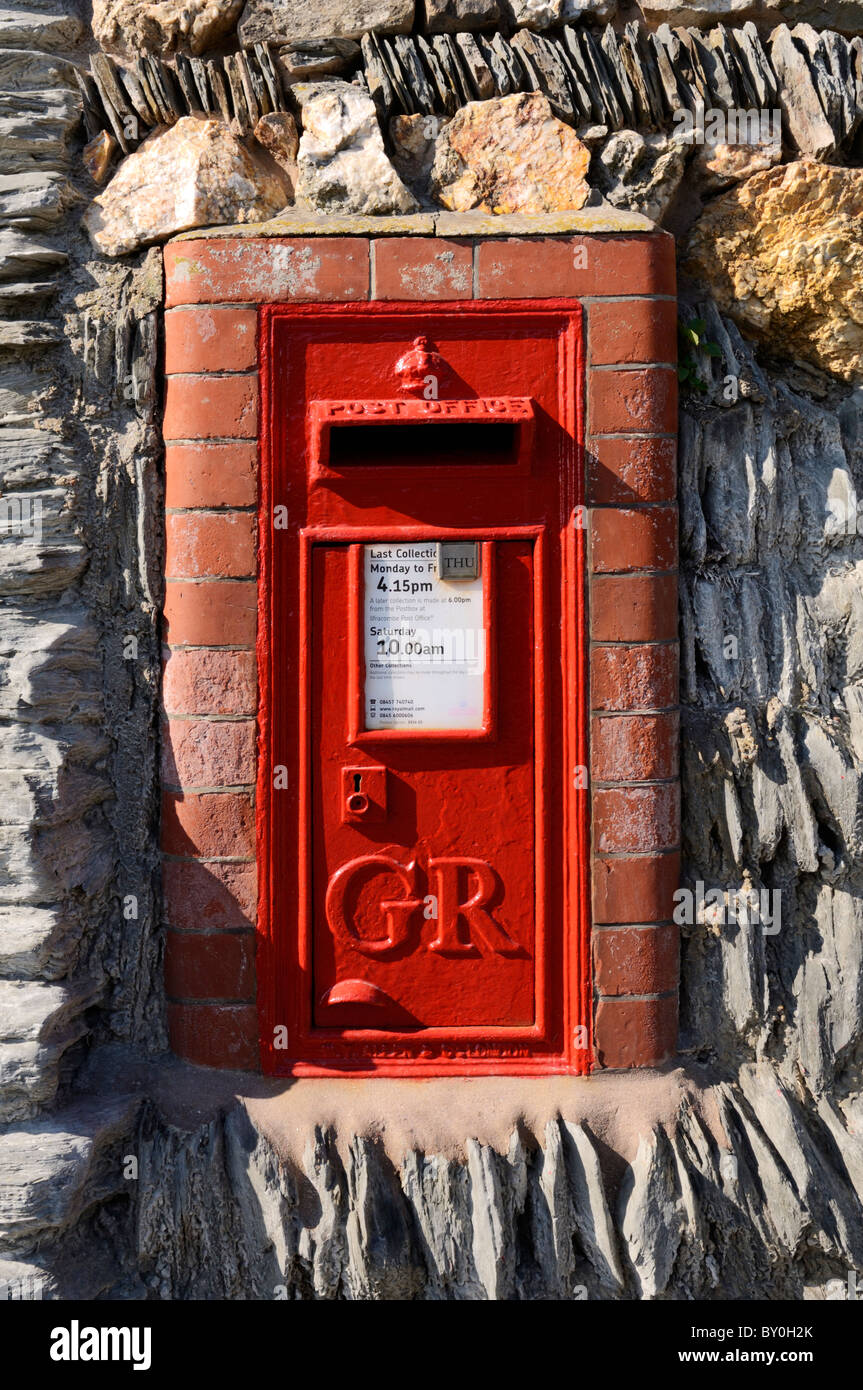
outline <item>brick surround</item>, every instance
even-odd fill
[[[678,957],[671,898],[679,880],[676,432],[676,321],[673,241],[665,233],[641,233],[499,237],[461,236],[201,237],[166,246],[166,585],[162,761],[166,976],[172,1044],[177,1054],[202,1065],[253,1070],[259,1066],[254,957],[255,901],[256,538],[258,401],[257,306],[275,302],[574,298],[582,302],[587,327],[586,470],[589,539],[590,769],[595,1067],[653,1066],[672,1055],[676,1044]]]

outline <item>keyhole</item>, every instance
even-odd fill
[[[354,777],[354,792],[359,792],[361,789],[361,774],[355,772]]]

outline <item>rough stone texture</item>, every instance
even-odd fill
[[[752,17],[768,25],[780,18],[795,22],[807,22],[819,28],[829,27],[848,33],[859,32],[863,21],[863,6],[859,0],[783,0],[779,3],[773,3],[769,0],[640,0],[640,9],[651,22],[667,21],[675,25],[709,25],[718,22],[734,22],[740,17]]]
[[[194,54],[205,52],[233,31],[242,11],[244,0],[143,0],[93,0],[92,34],[103,48],[132,58],[141,52],[164,54],[187,48]]]
[[[104,183],[108,175],[111,163],[119,148],[115,139],[106,131],[102,131],[85,146],[82,156],[88,171],[96,184],[100,185]]]
[[[838,1111],[852,1128],[860,1122],[859,1078],[863,1008],[857,799],[861,782],[861,664],[858,635],[863,555],[857,501],[863,487],[863,401],[860,390],[832,391],[816,374],[799,374],[806,388],[821,388],[822,403],[761,369],[735,329],[709,304],[702,308],[707,335],[722,351],[703,365],[709,388],[703,403],[693,399],[681,421],[683,766],[685,800],[699,812],[683,818],[687,882],[727,888],[749,881],[781,892],[781,926],[778,932],[701,922],[683,930],[682,1024],[686,1046],[704,1059],[723,1057],[729,1070],[744,1059],[769,1058],[789,1077],[797,1075],[819,1102],[806,1101],[805,1127],[823,1149]],[[736,403],[723,396],[729,379],[738,385]]]
[[[289,113],[275,112],[262,117],[256,126],[254,134],[257,141],[272,157],[289,177],[291,190],[295,187],[297,174],[297,156],[299,145],[299,139],[295,119]]]
[[[352,40],[331,38],[303,42],[284,46],[279,52],[278,63],[289,82],[342,73],[356,65],[360,57],[360,46]]]
[[[320,0],[311,6],[307,0],[247,0],[238,31],[240,40],[246,47],[258,42],[293,43],[301,41],[334,37],[356,40],[370,30],[385,33],[408,33],[414,24],[415,0]]]
[[[96,247],[107,255],[118,256],[179,231],[220,222],[261,221],[273,216],[290,201],[292,190],[282,171],[265,166],[219,120],[187,117],[169,129],[156,131],[124,161],[107,187],[94,201],[84,221]]]
[[[418,114],[411,116],[397,116],[391,119],[389,129],[390,141],[393,152],[393,163],[400,176],[417,191],[428,192],[428,182],[435,156],[436,138],[431,131],[426,117]]]
[[[541,1099],[519,1107],[510,1087],[498,1096],[498,1135],[480,1138],[493,1097],[483,1094],[453,1147],[445,1110],[399,1141],[368,1118],[337,1126],[326,1082],[317,1089],[319,1119],[290,1123],[291,1106],[282,1100],[289,1140],[260,1102],[215,1097],[202,1072],[174,1067],[156,1104],[128,1098],[100,1108],[78,1102],[48,1124],[23,1127],[7,1140],[6,1188],[0,1192],[0,1213],[10,1263],[62,1297],[387,1301],[587,1300],[821,1297],[863,1257],[858,1200],[861,1162],[852,1137],[856,1118],[787,1079],[764,1061],[742,1063],[737,1081],[719,1083],[697,1069],[660,1079],[666,1094],[630,1108],[616,1136],[608,1133],[608,1117],[635,1097],[595,1094],[609,1083],[570,1083],[571,1094],[560,1109]],[[136,1181],[122,1178],[129,1156],[138,1162]],[[178,1100],[195,1089],[195,1105]],[[521,1083],[525,1099],[536,1086]],[[124,1074],[115,1061],[114,1083]]]
[[[494,24],[500,18],[501,12],[500,0],[422,0],[423,27],[430,32],[461,32],[482,29]]]
[[[106,1275],[115,1197],[124,1186],[118,1163],[102,1161],[127,1123],[106,1098],[47,1118],[92,1040],[125,1039],[154,1054],[165,1049],[155,898],[157,800],[154,734],[159,665],[156,621],[161,569],[156,411],[157,309],[161,301],[160,259],[116,268],[93,256],[76,207],[93,189],[68,146],[82,105],[67,65],[32,48],[64,49],[76,41],[82,26],[63,3],[37,5],[3,10],[0,42],[27,44],[25,51],[0,55],[0,99],[11,116],[5,126],[0,242],[4,319],[0,333],[0,486],[7,514],[21,519],[0,534],[0,748],[4,801],[0,839],[0,1145],[0,1221],[3,1247],[49,1245],[64,1231],[79,1250],[92,1213],[105,1228],[85,1259],[90,1285],[116,1282],[116,1270]],[[38,1254],[32,1260],[0,1259],[0,1280],[24,1281],[21,1297],[51,1297],[58,1287]]]
[[[682,976],[683,1069],[672,1069],[670,1094],[633,1097],[603,1090],[604,1102],[538,1104],[536,1079],[503,1124],[495,1104],[436,1107],[435,1126],[456,1114],[458,1144],[417,1136],[393,1148],[394,1102],[357,1119],[362,1083],[349,1082],[351,1101],[322,1099],[280,1132],[260,1100],[241,1102],[243,1080],[216,1096],[207,1073],[152,1060],[165,1048],[155,890],[157,623],[162,568],[156,374],[160,254],[119,264],[94,255],[70,208],[77,192],[67,142],[80,100],[54,65],[25,55],[0,90],[13,101],[24,69],[31,113],[7,144],[14,175],[37,175],[39,184],[2,188],[0,247],[9,336],[1,341],[0,491],[42,511],[42,542],[21,533],[0,537],[0,709],[4,812],[0,835],[0,1245],[0,1279],[23,1297],[349,1299],[769,1299],[815,1297],[863,1265],[860,1071],[863,991],[859,801],[863,775],[860,492],[863,487],[862,394],[797,364],[768,372],[711,303],[693,306],[722,355],[700,362],[708,389],[686,400],[681,425],[686,882],[728,891],[745,882],[782,891],[782,928],[774,936],[703,916],[684,928]],[[36,17],[5,11],[0,30],[12,42],[65,48],[81,27],[48,0]],[[404,234],[527,233],[530,223],[441,214],[392,221]],[[547,217],[546,232],[644,224],[623,208]],[[380,231],[380,223],[290,213],[273,230]],[[22,363],[13,335],[31,336],[34,361]],[[610,1078],[571,1083],[594,1097]],[[818,180],[857,178],[843,170],[821,170]],[[272,1102],[292,1103],[303,1082]]]
[[[721,196],[706,209],[689,240],[685,264],[692,274],[709,286],[716,301],[742,325],[785,355],[797,356],[850,382],[863,378],[863,171],[834,168],[803,161],[758,173],[742,185]]]
[[[555,117],[545,96],[518,96],[467,105],[444,128],[438,138],[430,181],[432,196],[452,212],[478,209],[495,213],[540,213],[584,207],[590,190],[584,177],[590,158],[589,152],[571,129]]]
[[[683,140],[659,134],[643,135],[627,129],[612,135],[603,146],[594,163],[595,181],[608,202],[615,206],[632,208],[652,220],[661,223],[677,192],[683,177],[690,148]]]
[[[617,0],[502,0],[503,11],[513,24],[541,30],[557,25],[586,18],[604,20],[612,18],[617,11]]]
[[[778,80],[784,123],[796,148],[802,153],[818,159],[831,155],[837,147],[836,135],[826,115],[808,64],[803,52],[786,25],[780,25],[774,33],[771,46],[771,58]]]
[[[733,183],[743,182],[754,174],[768,169],[781,162],[782,153],[780,144],[769,142],[756,144],[719,144],[711,146],[706,144],[698,148],[693,159],[692,174],[702,177],[704,190],[724,188]]]
[[[366,93],[346,83],[334,83],[301,90],[303,131],[299,146],[297,200],[316,210],[341,214],[370,214],[407,213],[415,210],[418,205],[410,190],[404,185],[386,155],[374,104]]]

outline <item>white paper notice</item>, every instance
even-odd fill
[[[483,616],[483,575],[475,579],[442,581],[436,577],[436,544],[432,542],[370,544],[364,547],[365,728],[370,729],[481,730],[484,723],[486,645]]]

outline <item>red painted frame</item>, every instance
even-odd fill
[[[258,945],[258,992],[262,1070],[271,1075],[392,1075],[589,1073],[593,1048],[590,951],[590,867],[589,790],[574,770],[588,766],[588,720],[586,584],[584,418],[585,373],[581,303],[576,300],[494,300],[437,304],[399,303],[269,305],[260,309],[261,457],[259,495],[258,634],[259,707],[256,835],[259,870]],[[419,320],[423,314],[488,317],[566,318],[569,327],[562,335],[560,398],[564,403],[563,427],[574,442],[573,461],[562,478],[561,591],[564,598],[561,643],[564,694],[573,697],[564,711],[562,734],[563,766],[572,780],[563,801],[563,906],[572,905],[575,920],[562,922],[562,1047],[556,1052],[506,1056],[506,1044],[536,1038],[548,989],[538,990],[537,1022],[531,1030],[479,1028],[477,1043],[452,1044],[459,1055],[423,1057],[423,1040],[447,1042],[445,1030],[423,1029],[421,1035],[361,1030],[361,1040],[380,1049],[375,1057],[310,1062],[291,1058],[298,1026],[304,1038],[303,1012],[311,1016],[311,998],[304,1003],[301,986],[305,963],[298,933],[275,933],[279,887],[273,869],[273,728],[278,714],[278,684],[292,677],[306,691],[310,668],[308,641],[300,641],[300,671],[278,671],[270,637],[278,569],[272,536],[274,464],[284,446],[284,423],[275,410],[274,324],[281,318],[326,320],[350,314],[366,320],[410,314]],[[298,790],[299,843],[308,844],[308,703],[305,698],[300,748],[304,765]],[[387,539],[386,528],[372,527],[364,535],[353,528],[327,527],[326,534],[333,542]],[[398,529],[395,539],[446,538],[447,531],[432,526]],[[309,902],[308,864],[300,861],[300,898]],[[543,528],[491,528],[475,533],[485,539],[505,529],[520,535]],[[287,1030],[286,1048],[276,1047],[279,1028]],[[349,1043],[351,1030],[329,1030]],[[308,584],[308,565],[302,561],[301,585]],[[485,1055],[485,1044],[497,1042],[494,1056]],[[469,533],[459,528],[448,534],[460,538]],[[473,1030],[461,1029],[462,1039]]]

